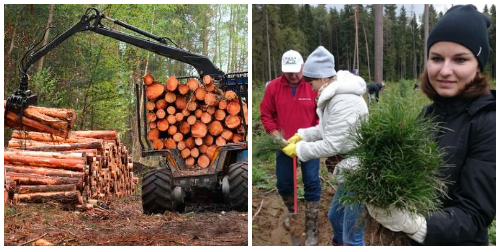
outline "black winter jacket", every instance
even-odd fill
[[[423,245],[488,245],[488,227],[492,222],[496,213],[496,127],[495,90],[491,94],[468,101],[450,98],[444,99],[438,99],[425,110],[425,114],[435,116],[437,122],[444,122],[442,126],[452,130],[445,130],[437,139],[439,146],[445,150],[445,162],[454,166],[444,169],[444,176],[452,183],[447,184],[449,198],[442,198],[444,213],[438,213],[427,216],[427,234]]]

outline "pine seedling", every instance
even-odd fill
[[[260,133],[252,138],[253,142],[252,143],[253,156],[257,157],[258,158],[268,155],[282,149],[287,146],[287,145],[286,141],[277,139],[276,137],[270,134],[264,133]],[[281,138],[283,138],[282,134],[284,133],[280,132],[281,136]]]
[[[352,131],[351,135],[358,146],[348,154],[359,158],[359,167],[343,171],[344,185],[346,190],[355,194],[351,197],[343,197],[342,201],[347,203],[354,202],[373,205],[388,210],[392,206],[412,213],[423,214],[440,210],[440,197],[446,196],[446,186],[440,172],[445,163],[443,159],[443,150],[438,147],[435,137],[442,128],[428,118],[418,115],[420,108],[416,108],[409,98],[404,98],[393,92],[377,105],[370,109],[369,119],[361,122],[359,129]]]

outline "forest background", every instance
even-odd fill
[[[299,51],[305,60],[310,53],[320,45],[328,49],[334,56],[336,69],[351,70],[356,67],[367,83],[375,81],[375,67],[383,65],[381,78],[385,81],[397,81],[401,79],[418,79],[419,75],[423,70],[425,59],[424,47],[425,43],[424,14],[418,15],[405,7],[394,4],[384,4],[382,26],[383,33],[382,62],[375,62],[376,45],[374,5],[345,4],[342,9],[331,8],[324,4],[314,5],[252,5],[252,69],[254,82],[265,82],[273,79],[281,75],[281,55],[290,48]],[[482,9],[477,9],[491,18],[492,24],[489,30],[490,52],[490,57],[484,72],[492,78],[496,78],[496,5],[484,5]],[[429,31],[444,14],[446,10],[438,12],[431,3],[428,12]]]
[[[154,54],[145,50],[90,31],[74,34],[31,67],[29,87],[38,97],[38,106],[69,108],[76,109],[78,117],[74,130],[115,130],[119,132],[121,140],[133,154],[135,162],[141,156],[137,134],[135,104],[135,83],[142,83],[142,77],[146,74],[152,74],[158,82],[164,82],[169,75],[186,76],[197,74],[194,68],[186,64]],[[176,43],[167,45],[181,48],[206,56],[225,73],[248,71],[248,5],[191,5],[185,4],[137,5],[119,4],[87,5],[75,5],[71,4],[59,5],[8,4],[4,6],[4,100],[18,88],[20,80],[19,62],[30,46],[39,41],[45,44],[77,23],[88,8],[95,7],[112,19],[119,20],[161,37],[167,37]],[[104,20],[106,26],[126,33],[141,36]],[[6,128],[4,135],[4,145],[9,139],[11,130]],[[48,36],[43,40],[43,33],[50,25],[57,28],[48,30]]]

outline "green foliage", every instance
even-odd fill
[[[39,106],[71,108],[76,110],[78,116],[75,125],[74,130],[115,130],[119,132],[121,141],[134,153],[140,150],[135,150],[137,139],[133,129],[136,125],[135,96],[134,83],[142,83],[142,76],[148,73],[153,75],[157,81],[162,82],[170,75],[184,76],[198,74],[190,65],[158,55],[141,48],[89,31],[77,33],[58,45],[49,53],[44,56],[43,68],[39,69],[36,61],[29,71],[30,79],[29,88],[39,97]],[[95,7],[111,18],[122,21],[158,36],[170,39],[178,45],[168,42],[169,46],[178,47],[206,56],[227,73],[247,70],[248,42],[248,4],[218,5],[153,4],[55,4],[51,26],[56,28],[49,30],[49,42],[79,22],[87,8]],[[47,4],[15,5],[4,5],[5,74],[4,79],[4,99],[11,95],[19,86],[19,62],[29,46],[40,40],[47,23],[51,5]],[[140,34],[130,31],[103,19],[102,24],[112,29],[143,38]],[[139,159],[139,153],[134,156]]]
[[[293,49],[299,51],[305,59],[315,49],[320,45],[332,52],[336,60],[336,70],[345,69],[349,70],[356,66],[352,64],[359,59],[359,67],[361,76],[368,82],[374,81],[375,52],[374,39],[374,17],[372,4],[345,4],[341,8],[320,4],[285,4],[281,5],[271,4],[252,4],[252,34],[253,80],[266,81],[275,78],[281,74],[280,65],[281,56],[286,50]],[[415,13],[412,8],[390,4],[384,4],[383,27],[383,72],[379,72],[384,80],[393,81],[400,79],[417,79],[423,70],[424,62],[425,31],[423,14]],[[492,24],[488,31],[491,50],[489,60],[485,68],[485,73],[495,79],[496,53],[496,5],[485,5],[486,13],[492,19]],[[429,7],[429,32],[444,13],[437,13],[432,3]],[[355,49],[355,38],[356,32],[358,36],[357,57],[354,53]],[[355,22],[356,18],[358,22],[357,32]]]
[[[265,165],[266,164],[258,163],[257,164],[253,164],[252,169],[252,185],[258,188],[266,190],[270,190],[272,189],[276,186],[276,182],[272,177],[272,175],[268,172],[271,172],[270,167]]]
[[[496,245],[496,215],[495,218],[493,222],[490,226],[488,232],[489,238],[489,242],[492,244]]]
[[[358,169],[343,171],[346,190],[356,193],[352,198],[343,197],[343,201],[370,204],[383,208],[393,206],[416,213],[425,213],[438,210],[439,206],[439,197],[446,195],[444,180],[439,176],[440,170],[445,164],[442,158],[443,153],[435,141],[434,135],[441,127],[424,117],[418,117],[421,107],[414,102],[419,99],[403,97],[397,93],[410,94],[405,91],[393,86],[392,91],[384,94],[384,99],[377,105],[373,105],[370,109],[369,120],[361,122],[360,129],[351,134],[359,146],[348,155],[358,157],[361,161]],[[400,83],[399,88],[408,88],[405,83]]]

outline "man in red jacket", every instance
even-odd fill
[[[292,138],[299,128],[307,128],[318,124],[319,119],[316,113],[316,101],[317,91],[313,91],[311,85],[304,81],[302,75],[303,60],[301,55],[297,51],[289,50],[282,55],[282,70],[283,74],[269,83],[267,87],[262,101],[260,105],[261,117],[261,121],[267,133],[276,136],[279,140]],[[277,189],[289,211],[289,213],[293,213],[293,175],[292,168],[293,164],[292,159],[281,151],[276,151],[276,165]],[[319,176],[319,158],[305,162],[300,162],[301,167],[305,193],[304,195],[306,202],[319,202],[321,195],[321,188]],[[306,227],[307,231],[316,231],[316,223],[306,223]],[[287,216],[284,222],[285,228],[289,229],[289,220]],[[313,213],[316,211],[306,211],[306,213]]]

